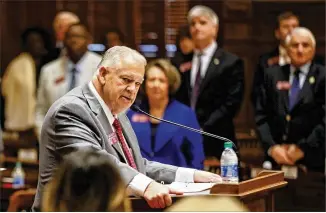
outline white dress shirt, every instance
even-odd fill
[[[78,62],[76,65],[73,64],[66,56],[62,56],[55,60],[47,64],[42,67],[40,75],[39,86],[37,95],[36,110],[35,114],[38,137],[40,136],[41,129],[45,115],[52,104],[58,99],[68,92],[71,80],[72,74],[71,69],[75,66],[76,68],[78,70],[76,74],[76,86],[87,84],[91,80],[96,69],[101,60],[101,56],[92,52],[87,51],[84,55]]]
[[[300,79],[299,84],[301,90],[303,86],[306,79],[307,74],[308,75],[311,63],[310,61],[309,63],[308,63],[304,65],[299,68],[301,72],[300,71],[299,77],[299,81]],[[290,67],[290,71],[289,82],[291,86],[294,78],[294,72],[298,69],[296,68],[295,67],[291,65]]]
[[[288,55],[286,49],[282,46],[280,44],[279,49],[279,65],[282,66],[290,63],[291,60]]]
[[[128,191],[135,195],[143,196],[144,193],[148,185],[154,180],[141,173],[139,173],[139,174],[135,176],[131,182],[130,182],[128,187]],[[92,82],[89,82],[89,87],[91,91],[99,102],[104,111],[108,121],[114,132],[115,130],[114,126],[113,128],[113,123],[115,119],[117,116],[116,115],[112,115],[111,111],[107,105],[105,103],[96,90]],[[193,169],[179,167],[176,172],[175,182],[194,182],[194,172],[197,170]],[[127,162],[126,158],[124,155],[125,162]],[[119,145],[120,147],[120,142]]]
[[[200,53],[202,54],[201,59],[201,78],[203,79],[205,76],[210,62],[215,52],[217,47],[218,47],[216,41],[215,41],[212,43],[202,51],[200,52],[199,50],[195,49],[192,61],[191,74],[191,87],[193,87],[194,86],[197,73],[198,69],[198,54]]]

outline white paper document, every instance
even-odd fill
[[[200,192],[211,189],[213,185],[217,184],[215,183],[188,183],[178,182],[174,182],[169,185],[168,184],[169,188],[171,188],[184,193],[191,193]]]

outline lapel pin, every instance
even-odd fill
[[[312,84],[316,83],[315,82],[315,79],[312,75],[309,79],[309,83]]]
[[[214,59],[214,64],[217,65],[220,63],[219,59],[217,58]]]

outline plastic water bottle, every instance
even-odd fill
[[[232,142],[225,142],[224,145],[224,150],[221,157],[221,175],[223,182],[232,183],[237,183],[239,182],[238,169],[238,159],[236,154],[232,148]]]
[[[25,183],[25,172],[23,170],[22,166],[20,162],[17,162],[15,167],[12,173],[13,182],[12,185],[13,188],[20,188],[24,187]]]

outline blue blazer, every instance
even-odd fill
[[[151,130],[151,124],[148,116],[129,110],[127,114],[138,139],[142,155],[149,160],[182,167],[186,167],[199,169],[203,169],[204,154],[203,147],[203,139],[200,134],[166,123],[162,122],[158,124],[155,137],[155,145],[152,151]],[[196,116],[191,108],[173,99],[168,105],[164,114],[163,119],[169,120],[175,122],[195,128],[200,129]],[[148,108],[144,103],[141,108],[148,112]]]

